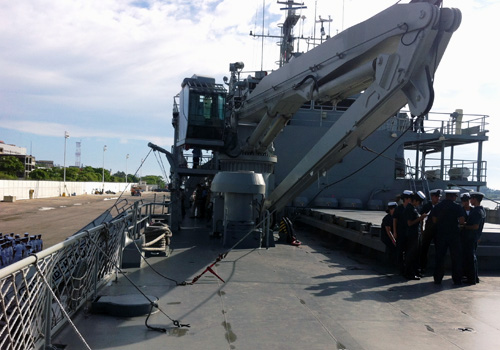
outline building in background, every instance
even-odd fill
[[[19,159],[23,163],[24,167],[24,171],[16,175],[20,178],[24,178],[24,179],[28,178],[29,173],[35,169],[35,157],[31,156],[32,155],[27,155],[27,149],[24,147],[20,147],[10,144],[6,144],[2,141],[0,141],[0,156],[4,156],[15,157]]]
[[[36,164],[37,168],[47,169],[55,167],[54,166],[54,161],[50,160],[39,160],[35,162],[37,163]]]

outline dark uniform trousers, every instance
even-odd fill
[[[477,242],[476,237],[476,231],[472,230],[462,230],[461,234],[462,238],[462,246],[463,268],[463,273],[469,283],[475,284],[477,279],[478,273],[478,268],[476,254],[475,254]]]
[[[436,230],[436,226],[431,219],[427,219],[424,231],[423,231],[421,239],[421,247],[419,263],[421,269],[424,270],[427,268],[428,262],[428,252],[431,244],[434,239]]]
[[[476,253],[478,241],[480,238],[483,228],[486,214],[482,206],[476,206],[471,211],[465,225],[470,226],[478,225],[478,228],[474,230],[469,230],[463,229],[462,234],[463,271],[468,284],[474,284],[479,282],[478,273],[478,265]]]
[[[404,273],[406,277],[416,276],[418,272],[419,244],[419,232],[408,232],[406,238],[406,255]]]
[[[412,278],[418,275],[419,252],[420,234],[420,221],[418,221],[407,228],[406,235],[405,249],[405,254],[404,274],[406,278]],[[405,222],[412,222],[419,218],[418,210],[411,204],[409,204],[405,209],[403,216]]]
[[[454,282],[458,284],[461,283],[462,274],[461,249],[461,240],[459,231],[455,232],[443,232],[435,235],[435,241],[436,253],[435,260],[434,281],[440,283],[444,277],[445,269],[445,260],[447,251],[449,247],[452,264],[452,278]]]
[[[434,275],[434,283],[441,283],[445,270],[445,262],[446,254],[449,248],[452,264],[452,279],[455,284],[461,284],[462,275],[461,248],[461,241],[459,223],[464,217],[462,207],[456,203],[451,198],[447,198],[435,206],[431,212],[433,218],[436,222],[435,245],[436,251]]]

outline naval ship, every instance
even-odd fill
[[[369,19],[342,32],[305,53],[293,52],[293,26],[297,23],[300,4],[285,0],[286,17],[283,23],[280,67],[273,72],[259,71],[242,79],[244,62],[232,62],[224,85],[200,74],[184,79],[174,105],[173,120],[175,143],[170,151],[150,143],[151,149],[165,154],[171,167],[170,202],[137,203],[129,207],[114,206],[106,215],[65,241],[0,270],[1,302],[0,349],[159,349],[170,348],[195,349],[499,349],[500,343],[498,291],[500,283],[495,276],[482,275],[480,284],[455,289],[451,282],[436,286],[429,277],[407,282],[379,259],[380,243],[375,224],[388,202],[404,189],[428,191],[435,188],[477,188],[486,184],[486,163],[482,158],[482,143],[487,140],[486,115],[467,115],[457,109],[445,114],[432,114],[434,72],[461,17],[460,10],[441,7],[441,1],[416,1],[395,5]],[[198,211],[185,213],[191,194],[201,187],[209,194],[210,216],[197,219]],[[477,160],[459,159],[453,150],[460,145],[477,145]],[[282,231],[292,231],[302,244],[286,244]],[[343,239],[359,244],[363,248],[343,250]],[[290,216],[302,225],[277,226]],[[356,209],[357,220],[345,218]],[[360,222],[361,213],[375,216]]]

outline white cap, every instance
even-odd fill
[[[395,202],[389,202],[388,205],[388,207],[396,207],[398,204]]]
[[[445,193],[445,194],[449,195],[453,195],[458,196],[458,195],[460,192],[461,191],[454,189],[456,190],[452,189],[449,189],[444,191]]]
[[[441,194],[442,190],[440,189],[434,189],[429,192],[431,195],[440,196],[441,196]]]
[[[402,196],[401,194],[401,198],[406,199],[411,198],[411,197],[413,194],[414,193],[410,190],[404,190]]]
[[[471,192],[470,193],[470,197],[473,198],[480,198],[481,201],[484,196],[484,193],[473,191]]]
[[[419,196],[421,200],[427,199],[426,198],[425,194],[421,191],[419,191],[417,192],[418,198]]]

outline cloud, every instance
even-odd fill
[[[262,29],[262,2],[242,0],[201,0],[194,2],[182,0],[78,0],[72,1],[19,0],[3,2],[0,14],[0,125],[6,129],[58,137],[66,130],[79,137],[114,138],[118,143],[127,140],[153,140],[164,147],[172,144],[173,130],[170,124],[173,96],[179,92],[182,79],[196,74],[212,76],[219,82],[227,75],[229,62],[244,61],[246,71],[261,69],[261,55],[263,55],[262,69],[275,69],[278,56],[277,39],[264,39],[264,53],[260,52],[262,38],[249,37],[249,32],[280,35],[278,24],[283,21],[284,12],[276,1],[266,1],[265,24]],[[460,8],[463,14],[463,24],[454,35],[436,74],[434,109],[446,112],[462,107],[466,113],[494,113],[499,90],[494,37],[500,4],[495,1],[445,0],[444,6]],[[325,23],[325,30],[333,34],[368,18],[394,4],[394,0],[367,1],[363,0],[328,1],[306,2],[307,8],[297,12],[305,18],[300,20],[296,32],[308,37],[314,30],[315,14],[332,18],[332,23]],[[485,144],[485,150],[490,154],[500,155],[500,140],[496,123],[490,121],[490,142]],[[304,39],[300,43],[301,50],[307,49],[308,43]]]
[[[158,116],[162,113],[170,113],[172,98],[179,90],[182,79],[195,73],[206,75],[216,74],[221,75],[226,72],[229,61],[222,59],[230,49],[239,52],[245,51],[243,41],[232,37],[248,37],[241,33],[242,26],[241,13],[249,14],[244,10],[254,6],[245,1],[203,1],[194,5],[189,2],[182,1],[165,3],[158,1],[134,3],[129,5],[120,1],[86,1],[64,2],[26,1],[22,0],[8,6],[3,12],[1,42],[9,54],[3,55],[1,65],[10,68],[0,73],[2,101],[11,118],[36,118],[35,113],[60,123],[70,115],[94,115],[102,122],[102,109],[112,121],[114,113],[122,118]],[[236,5],[240,6],[239,11],[233,12]]]

